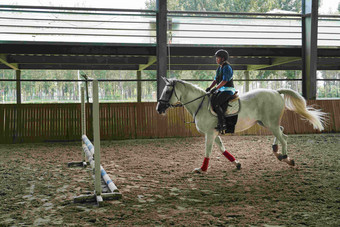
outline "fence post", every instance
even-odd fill
[[[84,89],[85,91],[84,87],[81,87],[81,131],[82,135],[80,136],[86,135],[86,113],[85,98]],[[84,152],[82,152],[83,154],[83,163],[87,162],[86,161],[86,156]],[[82,139],[82,141],[82,146],[84,143]]]
[[[141,102],[142,91],[140,90],[142,90],[141,79],[141,72],[139,69],[137,72],[137,102]]]
[[[21,102],[22,104],[21,95],[21,70],[15,70],[16,74],[16,109],[15,114],[16,120],[14,120],[16,125],[14,126],[16,126],[14,130],[15,130],[13,138],[13,142],[23,142],[23,138],[22,134],[23,128],[21,117],[22,119],[22,109]]]

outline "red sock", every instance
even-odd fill
[[[231,162],[232,162],[236,160],[233,155],[231,155],[226,149],[225,152],[222,154]]]
[[[207,171],[209,162],[209,158],[206,158],[205,156],[201,169],[203,171]]]

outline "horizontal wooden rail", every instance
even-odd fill
[[[0,104],[0,143],[42,142],[51,141],[76,141],[81,137],[80,112],[80,104]],[[150,138],[183,137],[200,136],[194,124],[184,123],[192,121],[192,117],[182,108],[170,109],[165,116],[159,115],[156,111],[156,103],[100,103],[100,119],[101,139],[107,140]],[[329,121],[324,132],[340,132],[340,100],[311,100],[307,103],[321,109],[325,112],[329,113]],[[286,134],[319,133],[313,127],[301,119],[298,115],[290,111],[286,111],[283,117],[282,122]],[[239,134],[242,135],[270,135],[271,133],[264,128],[257,125]],[[90,122],[92,112],[89,104],[86,109],[87,118],[87,131],[90,138],[92,138],[92,122]]]

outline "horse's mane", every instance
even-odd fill
[[[184,86],[188,89],[189,93],[190,91],[195,92],[199,91],[201,93],[205,93],[205,91],[203,89],[196,85],[189,82],[178,79],[172,78],[174,79],[169,79],[169,81],[171,81],[181,83],[184,85],[186,85]]]

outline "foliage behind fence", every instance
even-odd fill
[[[0,143],[40,142],[53,141],[69,141],[80,140],[81,136],[80,109],[80,104],[24,104],[20,105],[12,104],[0,104]],[[200,136],[194,124],[185,124],[193,119],[184,108],[170,109],[166,116],[158,115],[155,109],[157,103],[102,103],[100,106],[100,117],[101,139],[107,140],[124,139],[149,138],[179,137]],[[326,127],[325,132],[340,132],[340,100],[318,100],[314,101],[310,100],[307,104],[316,106],[329,114],[329,125]],[[309,124],[300,119],[298,115],[290,111],[286,111],[282,120],[282,124],[285,128],[285,133],[289,134],[312,133],[318,133]],[[272,134],[266,129],[257,125],[239,134],[262,135]],[[89,103],[86,110],[87,120],[87,133],[92,139],[92,111]]]

